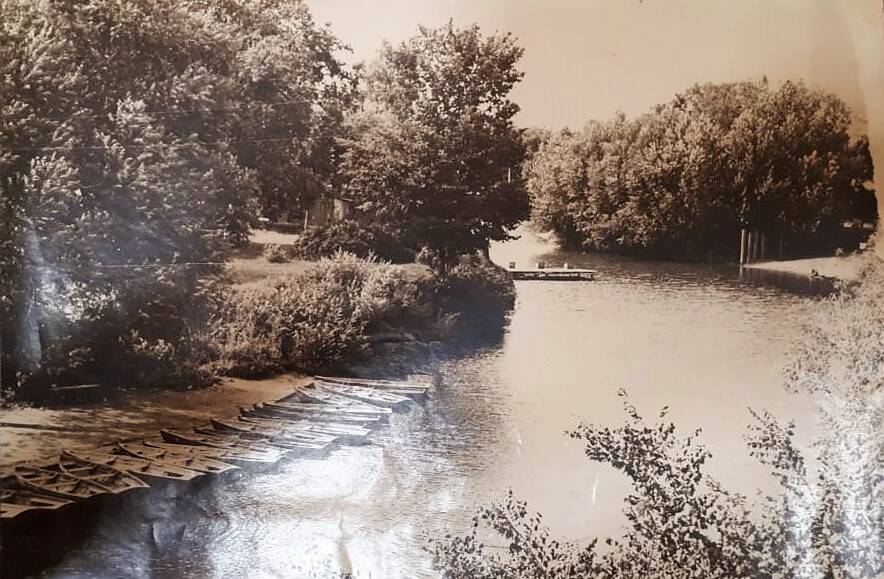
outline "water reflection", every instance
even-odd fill
[[[333,577],[339,569],[352,569],[357,577],[433,577],[423,537],[465,531],[476,507],[504,494],[510,486],[542,513],[558,535],[571,539],[617,534],[622,523],[620,501],[627,488],[622,475],[583,459],[581,447],[562,434],[580,420],[615,425],[623,418],[616,390],[625,388],[640,411],[651,416],[668,403],[673,417],[685,430],[700,427],[715,456],[710,467],[731,488],[748,493],[771,482],[745,451],[742,436],[748,420],[747,406],[766,408],[783,417],[802,419],[810,402],[782,391],[780,370],[812,298],[741,278],[733,267],[660,263],[552,251],[544,239],[530,235],[517,242],[494,248],[497,262],[542,260],[554,266],[565,262],[601,271],[598,281],[585,283],[519,282],[516,308],[503,345],[439,365],[443,386],[438,396],[407,414],[394,416],[389,426],[376,433],[374,446],[339,449],[326,460],[293,462],[277,472],[246,476],[218,485],[206,485],[187,497],[149,497],[127,505],[125,517],[107,516],[85,546],[76,549],[54,570],[54,576],[86,575],[196,577]]]

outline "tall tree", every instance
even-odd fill
[[[217,262],[228,245],[245,241],[257,205],[297,203],[306,180],[330,180],[335,133],[353,84],[331,53],[339,46],[328,30],[315,27],[304,3],[267,0],[257,3],[158,0],[154,2],[95,0],[0,0],[0,183],[2,187],[0,245],[3,368],[6,379],[35,371],[43,354],[63,357],[76,350],[94,374],[114,375],[113,363],[143,352],[187,343],[187,321],[196,315],[202,278],[213,269],[200,264]],[[276,177],[300,172],[311,177],[290,182]],[[104,324],[101,331],[85,331],[94,324]]]
[[[361,209],[400,233],[408,243],[429,248],[440,257],[440,263],[447,264],[460,255],[488,247],[489,241],[507,239],[509,229],[527,216],[527,201],[518,174],[523,155],[523,143],[512,121],[519,107],[509,99],[509,93],[523,75],[515,67],[523,52],[510,34],[483,36],[477,25],[459,30],[451,23],[437,29],[420,28],[419,34],[397,46],[385,46],[377,63],[367,72],[365,111],[352,118],[341,169],[343,190],[359,202]]]

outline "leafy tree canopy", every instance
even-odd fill
[[[385,46],[379,59],[366,73],[366,100],[363,111],[350,119],[341,168],[342,190],[359,203],[360,209],[397,232],[413,247],[427,247],[441,255],[441,263],[452,263],[457,256],[487,247],[490,240],[507,239],[507,230],[527,216],[527,201],[517,174],[523,155],[523,143],[512,121],[519,107],[509,99],[509,93],[522,75],[515,67],[523,52],[510,34],[484,36],[476,25],[461,30],[450,24],[437,29],[420,28],[419,34],[397,46]]]
[[[123,326],[103,329],[103,336],[118,346],[134,334],[151,340],[180,338],[197,299],[197,285],[207,269],[183,264],[217,262],[226,246],[243,242],[256,213],[303,202],[302,194],[329,182],[337,146],[333,138],[354,93],[353,79],[332,54],[341,47],[327,29],[316,27],[304,3],[281,0],[203,2],[199,0],[141,2],[134,0],[0,0],[0,238],[4,371],[35,370],[36,332],[44,342],[63,342],[82,332],[67,323],[106,320],[112,311],[128,313],[114,318]]]
[[[591,122],[579,133],[564,131],[543,141],[529,162],[526,173],[535,220],[560,234],[567,242],[587,248],[686,257],[703,257],[707,254],[736,255],[741,228],[789,236],[800,251],[802,244],[835,245],[842,221],[855,217],[870,221],[875,219],[874,195],[865,187],[871,176],[871,159],[866,138],[850,139],[851,118],[847,107],[835,96],[789,81],[774,90],[766,81],[699,85],[632,121],[621,114],[608,122]]]

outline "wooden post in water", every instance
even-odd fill
[[[748,234],[747,248],[746,263],[752,262],[754,253],[754,249],[755,235],[753,231],[749,231]]]
[[[760,234],[758,231],[754,231],[753,234],[754,238],[752,258],[753,262],[758,261],[760,253]]]
[[[766,259],[767,253],[767,237],[766,233],[761,233],[760,256],[762,260]]]
[[[746,262],[747,236],[747,230],[744,228],[741,229],[740,246],[740,251],[739,262],[742,267]]]

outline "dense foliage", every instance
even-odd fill
[[[351,220],[343,220],[323,227],[310,228],[299,236],[293,249],[295,254],[305,259],[317,259],[331,256],[340,251],[366,258],[372,255],[396,263],[414,261],[415,254],[407,249],[400,240],[380,227]]]
[[[340,253],[331,258],[321,260],[301,275],[228,288],[224,294],[221,307],[210,325],[211,331],[209,342],[216,353],[215,369],[225,374],[249,377],[260,376],[291,369],[314,370],[335,362],[365,345],[368,333],[376,323],[402,315],[415,301],[416,289],[413,283],[405,279],[401,269],[372,260],[362,260],[350,254]]]
[[[115,376],[114,364],[127,357],[134,367],[146,353],[182,343],[202,315],[197,298],[227,246],[244,242],[256,211],[301,202],[290,197],[329,182],[337,128],[352,99],[353,81],[332,55],[339,45],[327,30],[315,27],[304,4],[283,0],[203,2],[199,1],[1,0],[0,7],[0,276],[4,385],[48,370],[49,354],[56,363],[76,350],[84,380]],[[97,338],[110,348],[95,350]]]
[[[442,311],[456,316],[458,325],[481,338],[493,338],[501,334],[505,327],[505,320],[515,303],[515,289],[512,279],[506,271],[479,255],[462,256],[459,261],[448,270],[446,274],[435,281],[434,291],[437,297],[438,306]]]
[[[537,133],[529,143],[538,149],[526,166],[527,186],[531,195],[534,219],[572,244],[591,249],[695,258],[739,255],[740,228],[785,236],[792,251],[830,249],[839,242],[837,234],[844,220],[855,217],[868,221],[876,220],[875,196],[864,187],[873,174],[867,138],[851,140],[851,115],[843,102],[834,96],[790,81],[775,89],[762,81],[696,86],[632,121],[621,114],[607,122],[589,122],[581,132],[564,131],[547,136]]]
[[[625,498],[626,529],[622,537],[606,539],[605,545],[564,543],[554,540],[538,515],[530,515],[525,504],[510,495],[506,500],[480,510],[469,533],[430,543],[443,576],[453,579],[514,578],[711,578],[870,579],[884,574],[884,479],[881,472],[884,448],[882,389],[884,385],[884,292],[884,265],[872,262],[859,288],[845,290],[819,309],[818,317],[808,322],[807,331],[786,371],[786,387],[813,395],[819,406],[819,425],[816,443],[805,451],[794,442],[795,425],[781,423],[769,413],[751,411],[753,421],[746,436],[750,454],[769,467],[782,492],[758,495],[756,503],[726,489],[707,473],[704,465],[711,456],[696,432],[684,436],[667,420],[665,407],[653,424],[642,418],[631,404],[625,403],[625,423],[615,428],[583,424],[570,435],[584,443],[588,459],[605,463],[627,475],[633,488]]]
[[[460,255],[487,248],[490,240],[507,239],[507,231],[528,215],[527,199],[520,182],[508,180],[508,169],[517,169],[523,157],[522,140],[512,120],[519,108],[507,96],[522,76],[515,67],[523,52],[510,35],[483,36],[477,26],[457,30],[451,23],[438,29],[421,28],[418,35],[397,46],[385,45],[380,58],[366,74],[367,93],[364,112],[351,117],[341,167],[342,188],[372,220],[402,233],[401,237],[414,249],[426,247],[440,255],[439,264],[444,267],[456,261]]]

